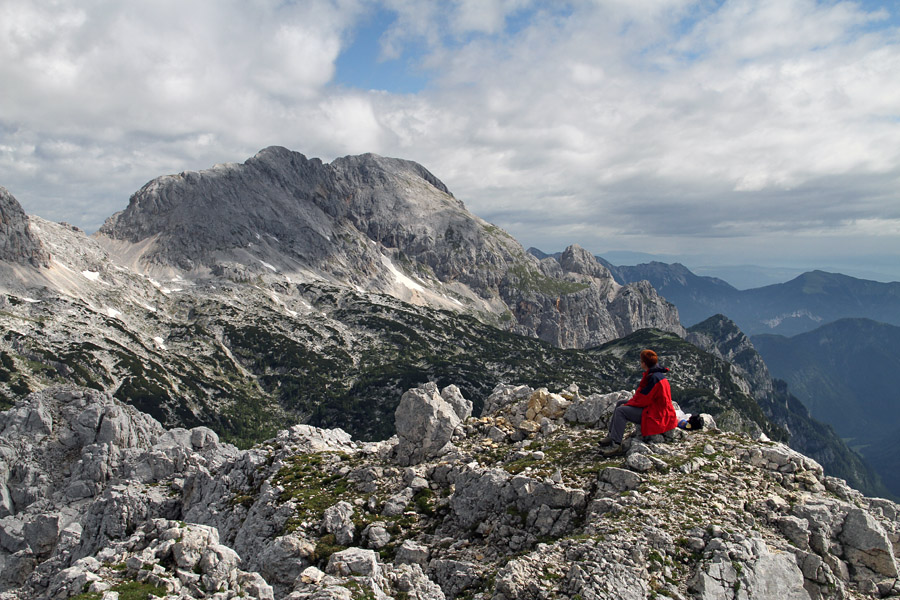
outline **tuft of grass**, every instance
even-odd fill
[[[346,549],[347,547],[337,544],[335,536],[332,534],[326,534],[319,539],[316,545],[312,560],[320,564],[326,563],[332,554]]]
[[[111,591],[117,592],[119,596],[119,600],[146,600],[151,597],[162,597],[166,596],[167,592],[165,588],[132,580],[126,580],[112,587]],[[94,592],[85,592],[69,598],[72,600],[101,600],[103,594]]]
[[[323,518],[325,510],[342,500],[351,501],[357,497],[364,498],[363,494],[356,494],[349,481],[328,469],[329,465],[349,460],[348,455],[329,452],[301,454],[288,458],[285,464],[274,477],[274,483],[285,488],[279,498],[282,503],[293,499],[297,504],[297,512],[286,524],[286,531],[294,531],[303,521],[318,521]]]

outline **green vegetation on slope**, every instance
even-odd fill
[[[764,418],[757,405],[738,389],[726,364],[674,336],[656,331],[644,330],[595,350],[568,350],[494,328],[470,316],[409,305],[388,297],[361,294],[337,288],[300,286],[293,290],[312,306],[306,315],[286,314],[275,305],[259,303],[249,312],[218,300],[192,301],[188,320],[168,326],[165,350],[141,342],[139,335],[123,333],[121,321],[107,320],[81,339],[50,343],[49,336],[31,335],[31,331],[10,332],[9,347],[20,347],[31,359],[13,361],[28,372],[13,372],[0,357],[0,364],[11,379],[38,388],[55,383],[70,382],[104,389],[155,417],[168,427],[208,425],[224,439],[244,447],[272,436],[279,429],[298,422],[344,429],[360,440],[384,439],[394,433],[394,412],[404,391],[432,380],[441,387],[455,383],[472,402],[478,415],[485,398],[501,383],[561,389],[575,382],[583,395],[634,388],[640,377],[636,356],[643,347],[654,347],[673,370],[670,378],[676,398],[688,411],[713,413],[724,424],[745,430],[761,429],[774,439],[783,439],[783,433]]]

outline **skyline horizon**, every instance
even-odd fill
[[[882,283],[900,282],[900,266],[893,270],[886,268],[882,270],[846,263],[840,266],[830,265],[825,262],[804,264],[796,262],[778,264],[752,263],[706,262],[704,256],[687,253],[654,253],[623,249],[608,248],[601,251],[587,247],[575,241],[551,249],[538,245],[526,244],[511,232],[507,232],[527,250],[534,249],[548,255],[561,252],[572,245],[580,245],[596,256],[601,257],[617,266],[634,266],[651,262],[683,265],[696,275],[720,278],[740,290],[787,282],[805,273],[819,270]],[[79,224],[66,222],[84,231],[86,235],[93,236],[100,227],[91,230]],[[49,220],[42,215],[29,213],[12,190],[8,190],[29,216],[35,216]],[[108,219],[120,211],[116,211],[108,215]],[[119,210],[127,208],[127,204]]]
[[[900,4],[879,0],[652,0],[643,4],[613,0],[455,0],[441,4],[414,0],[311,0],[301,3],[198,0],[186,8],[174,2],[59,5],[51,0],[7,0],[0,9],[0,180],[30,213],[93,231],[143,184],[159,176],[244,159],[273,144],[325,160],[368,152],[413,160],[436,174],[473,213],[509,232],[525,246],[553,248],[576,243],[597,253],[609,248],[697,258],[694,265],[830,266],[900,278],[900,120]]]

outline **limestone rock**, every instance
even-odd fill
[[[631,471],[614,467],[607,467],[601,471],[599,479],[602,484],[607,484],[617,491],[620,492],[636,489],[642,480],[641,476]]]
[[[400,564],[395,566],[386,573],[387,577],[391,583],[392,588],[397,590],[408,598],[420,600],[445,600],[446,597],[441,588],[427,577],[419,564]]]
[[[803,585],[803,576],[793,556],[788,554],[770,552],[763,540],[755,539],[749,542],[745,549],[748,560],[741,563],[740,572],[736,569],[727,552],[717,554],[692,580],[691,587],[698,599],[707,600],[742,597],[766,599],[809,600],[809,594]],[[739,596],[742,592],[746,596]]]
[[[337,543],[343,546],[349,546],[353,544],[355,537],[355,526],[352,520],[354,509],[352,505],[344,501],[341,501],[325,510],[323,522],[323,529],[329,533],[333,534]]]
[[[462,422],[472,416],[473,404],[471,400],[464,398],[459,388],[455,385],[450,385],[441,390],[441,397],[452,406],[454,411]]]
[[[564,416],[565,420],[569,422],[587,424],[599,428],[608,421],[616,404],[620,400],[629,398],[630,394],[626,392],[616,392],[609,394],[594,394],[583,399],[574,401],[566,410]]]
[[[421,387],[407,391],[402,397],[395,414],[396,425],[399,441],[396,451],[398,463],[402,465],[416,464],[430,458],[438,456],[447,449],[454,431],[461,421],[454,407],[439,394],[435,384],[429,383]]]
[[[377,554],[372,550],[356,548],[349,548],[331,555],[326,572],[346,576],[355,575],[362,576],[375,577],[380,573],[380,569],[377,558]]]
[[[311,568],[310,563],[315,551],[315,545],[310,541],[296,534],[286,534],[275,539],[261,552],[257,560],[259,574],[283,596],[292,587],[299,574],[305,573],[307,568]]]
[[[611,466],[596,453],[596,440],[602,431],[576,420],[542,417],[559,427],[528,440],[491,435],[492,428],[512,433],[516,418],[524,422],[534,390],[525,386],[499,386],[492,395],[495,414],[468,421],[453,450],[398,468],[390,443],[355,442],[342,431],[296,426],[249,450],[236,450],[203,428],[165,430],[101,393],[51,389],[28,396],[5,415],[0,455],[12,510],[0,520],[0,600],[49,600],[81,593],[112,594],[123,579],[162,587],[173,597],[324,599],[391,596],[436,600],[464,595],[502,600],[563,597],[604,598],[613,590],[618,597],[775,598],[829,600],[896,594],[896,548],[900,542],[900,507],[885,499],[867,499],[841,482],[823,476],[820,465],[783,445],[705,429],[674,439],[630,440],[627,454]],[[434,385],[417,389],[443,405],[447,420],[460,418]],[[566,398],[569,413],[584,400],[575,391]],[[333,544],[350,546],[323,558]]]
[[[845,555],[851,564],[865,567],[882,576],[894,578],[898,578],[898,570],[897,561],[893,553],[893,547],[884,530],[869,513],[858,508],[853,508],[847,515],[840,534],[840,539],[845,547]]]
[[[60,520],[59,515],[47,514],[36,515],[35,518],[25,523],[22,532],[24,537],[34,554],[39,556],[49,554],[53,549],[57,542],[60,532]]]
[[[410,540],[405,540],[398,549],[395,562],[399,564],[410,564],[422,566],[427,565],[429,558],[429,549],[425,546],[414,542]]]
[[[440,587],[446,598],[457,598],[462,592],[479,584],[481,577],[479,570],[475,564],[463,561],[442,559],[431,561],[428,571],[431,577]]]
[[[368,547],[377,550],[383,548],[389,544],[391,540],[391,535],[385,527],[381,525],[369,525],[363,532],[363,537],[367,542]]]
[[[551,393],[545,388],[541,388],[533,393],[529,399],[526,411],[526,418],[533,421],[540,421],[541,417],[556,419],[562,418],[566,411],[572,403],[558,394]]]
[[[29,220],[18,202],[6,188],[0,186],[0,260],[29,265],[35,267],[48,267],[50,262],[50,255],[43,246],[39,238],[32,233],[29,227]]]

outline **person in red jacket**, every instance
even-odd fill
[[[641,352],[640,359],[644,374],[638,387],[631,399],[618,402],[611,418],[608,435],[600,442],[601,446],[611,446],[602,452],[604,456],[611,456],[620,453],[626,422],[640,423],[642,436],[649,436],[664,433],[677,427],[677,417],[672,403],[670,386],[665,374],[669,369],[659,366],[657,354],[652,350],[646,349]]]

